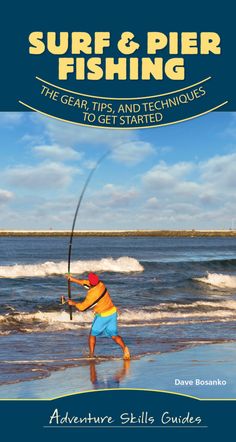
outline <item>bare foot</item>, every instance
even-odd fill
[[[126,345],[124,349],[124,354],[123,359],[126,360],[130,360],[131,358],[129,349]]]

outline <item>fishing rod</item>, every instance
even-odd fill
[[[92,177],[95,172],[100,164],[109,154],[109,152],[106,152],[106,153],[102,155],[95,165],[91,170],[86,180],[79,198],[76,209],[73,221],[72,226],[69,243],[68,254],[68,275],[70,274],[71,262],[72,247],[74,234],[74,231],[77,218],[80,207],[82,201],[87,188]],[[69,279],[68,282],[68,298],[71,299],[71,283]],[[69,306],[70,321],[71,319],[72,321],[72,306]]]

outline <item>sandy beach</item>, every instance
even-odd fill
[[[51,373],[49,377],[32,381],[27,381],[9,385],[0,386],[0,398],[26,398],[49,399],[85,391],[106,388],[125,388],[161,390],[180,393],[202,398],[220,399],[227,398],[236,398],[236,381],[235,377],[236,361],[236,343],[231,343],[224,344],[202,345],[181,351],[154,355],[147,355],[139,359],[131,360],[130,363],[125,363],[121,360],[100,361],[88,363],[85,365]],[[213,382],[218,385],[201,385],[202,382]],[[184,381],[185,385],[179,385],[180,381]]]

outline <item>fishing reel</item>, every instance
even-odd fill
[[[65,297],[63,296],[61,296],[60,300],[60,304],[63,305],[67,303],[67,301]]]

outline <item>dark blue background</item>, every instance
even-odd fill
[[[181,88],[199,81],[209,76],[215,77],[214,91],[215,95],[229,100],[229,104],[220,110],[235,110],[236,105],[234,80],[235,76],[234,67],[235,41],[234,30],[235,26],[233,6],[229,7],[229,2],[220,5],[213,2],[200,1],[191,3],[185,1],[164,3],[158,2],[81,2],[69,1],[61,3],[44,1],[38,2],[5,3],[1,8],[3,22],[1,26],[1,56],[3,61],[1,65],[1,110],[7,111],[20,110],[27,110],[17,101],[34,95],[34,79],[36,75],[68,89],[99,96],[128,97],[145,96],[158,94]],[[57,57],[50,54],[44,54],[40,56],[28,56],[28,37],[29,33],[36,30],[45,31],[83,31],[92,33],[96,31],[110,31],[112,35],[112,42],[116,43],[123,31],[130,31],[134,33],[138,42],[145,48],[146,31],[160,31],[166,33],[173,31],[209,31],[218,32],[221,36],[222,55],[190,56],[185,56],[186,74],[185,81],[172,81],[166,78],[162,81],[157,81],[153,79],[149,81],[75,81],[72,76],[68,81],[57,82]],[[107,55],[116,56],[114,46],[107,50]],[[168,55],[163,52],[164,57]]]
[[[216,401],[203,401],[173,394],[144,391],[110,390],[75,395],[50,401],[6,401],[0,402],[1,408],[1,435],[5,430],[9,440],[19,439],[20,435],[24,441],[33,440],[41,440],[45,442],[55,440],[61,441],[66,439],[81,440],[89,440],[96,439],[104,441],[114,439],[115,435],[120,440],[155,440],[180,440],[184,441],[195,440],[221,440],[234,431],[235,402],[227,401],[222,402]],[[126,428],[118,422],[109,425],[119,425],[121,428],[89,428],[89,423],[83,429],[80,424],[77,428],[43,428],[49,425],[49,420],[56,407],[63,417],[68,410],[70,416],[87,416],[90,411],[93,416],[112,416],[117,419],[122,413],[133,412],[137,417],[143,411],[148,411],[149,415],[155,417],[155,425],[161,425],[160,419],[164,411],[168,411],[173,416],[186,416],[188,410],[193,417],[201,416],[202,420],[201,425],[209,428],[187,428],[183,427],[175,428],[152,428],[151,424],[142,428]]]

